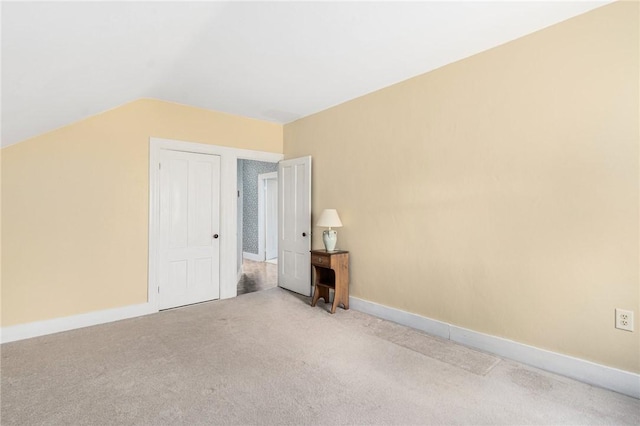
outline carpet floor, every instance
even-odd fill
[[[76,425],[329,424],[431,424],[640,424],[640,401],[612,392],[481,352],[352,310],[329,314],[323,302],[311,309],[308,298],[300,297],[277,287],[227,300],[205,303],[137,318],[1,345],[1,425]]]

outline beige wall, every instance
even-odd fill
[[[1,216],[2,208],[2,152],[0,148],[0,324],[1,326],[2,310],[2,243],[1,239],[2,231],[2,214]]]
[[[142,99],[32,139],[2,149],[2,325],[6,326],[146,302],[147,295],[148,219],[148,171],[149,137],[159,137],[278,153],[282,152],[282,125],[154,100]]]
[[[482,332],[630,371],[640,372],[639,233],[639,57],[638,2],[609,5],[529,36],[284,126],[284,157],[313,156],[313,213],[316,218],[323,208],[337,208],[345,226],[338,231],[338,248],[351,250],[351,295]],[[631,333],[614,329],[614,310],[617,306],[636,312],[636,331]],[[322,247],[320,228],[316,229],[313,246]]]

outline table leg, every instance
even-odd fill
[[[311,306],[315,306],[319,298],[323,298],[325,303],[329,303],[330,299],[330,293],[328,288],[323,286],[320,286],[316,285],[315,287],[314,294],[312,300]]]
[[[339,303],[339,298],[337,293],[334,293],[334,299],[331,310],[331,314],[334,314],[337,307]]]
[[[315,307],[320,295],[319,296],[319,291],[317,286],[315,286],[314,292],[311,304],[312,307]]]

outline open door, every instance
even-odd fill
[[[279,196],[278,203],[278,253],[278,286],[307,296],[311,296],[311,269],[310,260],[311,238],[311,156],[280,161],[278,169]]]

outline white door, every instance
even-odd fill
[[[265,183],[265,242],[265,260],[269,260],[277,258],[278,239],[277,225],[278,227],[278,183],[277,179],[268,179],[264,181]]]
[[[160,150],[160,222],[159,309],[165,309],[219,298],[219,256],[220,156],[167,150]]]
[[[311,296],[311,269],[310,260],[311,236],[311,156],[281,161],[278,168],[279,196],[278,230],[279,234],[278,248],[279,252],[278,267],[278,280],[279,286],[307,296]]]

